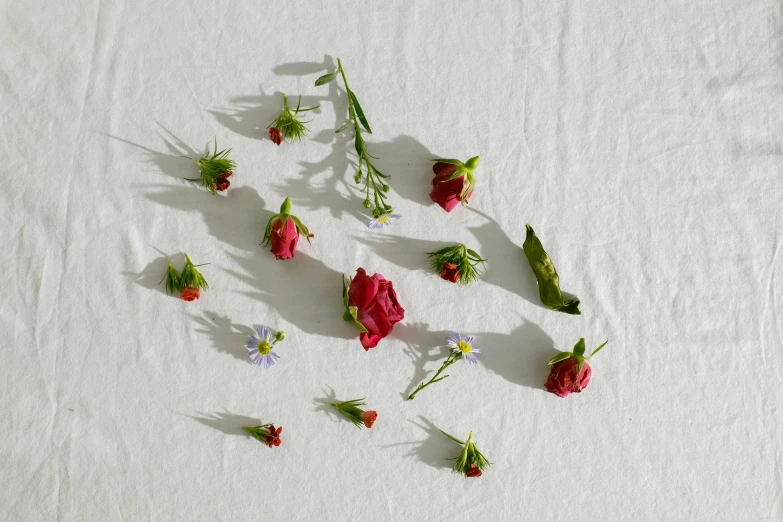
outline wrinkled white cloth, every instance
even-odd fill
[[[53,2],[0,2],[0,151],[3,182],[0,297],[0,518],[7,520],[771,520],[783,517],[780,442],[783,424],[780,269],[783,126],[780,2],[769,0],[576,1],[421,2]],[[374,132],[365,138],[380,170],[392,175],[390,200],[403,218],[388,229],[371,231],[353,179],[355,164],[351,137],[334,134],[348,111],[341,82],[316,88],[313,80],[334,68],[339,56]],[[365,353],[356,330],[342,320],[341,273],[350,276],[360,266],[391,279],[406,313],[389,338]],[[521,247],[526,223],[532,224],[559,271],[563,290],[581,297],[583,315],[571,316],[543,309]],[[432,157],[466,158],[481,155],[471,204],[447,214],[429,201]],[[589,349],[610,340],[592,362],[593,380],[583,393],[562,399],[543,391],[547,360],[559,350],[569,350],[583,336]],[[427,270],[427,252],[456,241],[465,243],[489,259],[487,276],[469,289],[449,284]],[[266,222],[286,197],[316,236],[285,263],[260,246]],[[216,138],[238,163],[229,191],[217,197],[181,178],[197,175],[194,165],[179,155],[201,156]],[[447,335],[454,330],[475,336],[481,364],[452,366],[448,378],[406,403],[402,398],[439,367]],[[169,255],[180,269],[184,251],[200,264],[210,287],[197,302],[185,303],[157,287]],[[305,142],[273,146],[265,129],[281,110],[283,91],[316,110]],[[448,459],[460,451],[438,428],[465,439],[470,431],[493,465],[477,480],[450,474]],[[278,363],[269,370],[252,366],[243,345],[257,324],[286,332]],[[327,401],[361,398],[379,414],[374,428],[360,431],[328,410]],[[271,449],[243,434],[240,426],[263,421],[283,426],[281,447]]]

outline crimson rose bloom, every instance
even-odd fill
[[[281,259],[285,260],[293,257],[299,238],[299,233],[293,220],[289,217],[286,222],[283,226],[279,218],[272,226],[270,237],[271,243],[271,252],[275,255],[277,260]]]
[[[394,325],[404,318],[404,310],[399,303],[391,281],[387,281],[382,274],[376,274],[370,277],[363,268],[359,268],[348,289],[349,306],[357,308],[356,320],[368,331],[360,333],[360,341],[365,350],[375,347],[381,339],[389,335]]]
[[[444,263],[442,266],[443,269],[440,275],[442,279],[455,283],[458,281],[459,276],[459,272],[458,268],[455,264],[449,263]]]
[[[200,291],[198,288],[188,287],[182,290],[180,296],[183,300],[189,302],[200,298]]]
[[[545,384],[546,390],[561,397],[566,397],[571,393],[579,393],[586,387],[590,381],[592,373],[589,363],[585,361],[578,377],[576,374],[578,363],[576,358],[570,357],[552,365],[550,374]]]
[[[366,411],[363,415],[363,421],[364,425],[368,428],[372,428],[373,425],[377,417],[377,412],[372,410],[368,411]]]
[[[431,200],[439,205],[449,213],[460,201],[460,196],[464,187],[464,176],[459,176],[449,181],[443,181],[450,177],[459,167],[458,165],[447,164],[438,162],[433,167],[435,175],[432,181],[433,188],[430,194]],[[471,189],[470,193],[465,197],[465,203],[474,191]]]

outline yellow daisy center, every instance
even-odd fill
[[[265,355],[269,354],[272,350],[272,346],[266,341],[261,341],[258,346],[258,350],[260,354]]]
[[[470,353],[472,348],[470,344],[464,340],[460,340],[457,344],[457,348],[463,353],[466,354]]]
[[[386,223],[389,219],[389,217],[387,216],[382,216],[377,219],[377,223],[381,224],[382,223]]]

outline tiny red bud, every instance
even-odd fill
[[[377,412],[372,410],[368,411],[366,411],[363,416],[363,420],[364,424],[367,428],[371,428],[376,420],[377,416]]]
[[[442,271],[440,277],[445,280],[455,283],[458,281],[459,275],[459,271],[457,266],[451,263],[444,263],[442,266]]]
[[[189,287],[182,290],[180,297],[185,301],[189,302],[200,298],[200,289],[196,288]]]
[[[466,474],[466,477],[475,478],[473,477],[478,477],[482,475],[482,471],[475,465],[472,465],[469,469]]]
[[[279,146],[283,140],[282,136],[278,128],[270,128],[269,130],[270,138],[275,144]]]

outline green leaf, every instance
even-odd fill
[[[573,352],[575,355],[582,356],[585,352],[586,348],[585,346],[585,342],[584,338],[580,338],[580,340],[578,341],[574,347]]]
[[[456,165],[460,166],[464,166],[464,164],[461,160],[453,159],[438,158],[436,159],[430,160],[437,163],[443,163]]]
[[[345,130],[351,122],[350,121],[347,121],[340,127],[336,130],[335,131],[336,134],[341,132]]]
[[[357,155],[362,156],[364,152],[364,142],[359,132],[355,132],[355,147]]]
[[[336,72],[326,74],[318,78],[315,82],[315,86],[319,86],[324,85],[329,83],[335,79],[338,73],[338,71],[334,71]]]
[[[524,252],[535,275],[538,282],[540,299],[546,307],[553,310],[575,315],[581,314],[579,297],[574,296],[566,301],[560,289],[558,275],[552,262],[532,228],[526,224],[527,233],[523,246]]]
[[[594,350],[593,351],[590,356],[591,357],[597,353],[608,343],[608,338],[606,341]]]
[[[342,279],[343,297],[344,305],[347,311],[349,304],[349,300],[348,287],[346,283],[344,275],[342,275]]]
[[[548,363],[548,365],[552,365],[556,364],[556,363],[564,360],[570,358],[573,354],[569,352],[560,352],[560,353],[553,357]]]
[[[370,134],[372,134],[372,132],[358,100],[355,95],[352,91],[348,90],[348,94],[354,107],[357,116],[365,130]]]

